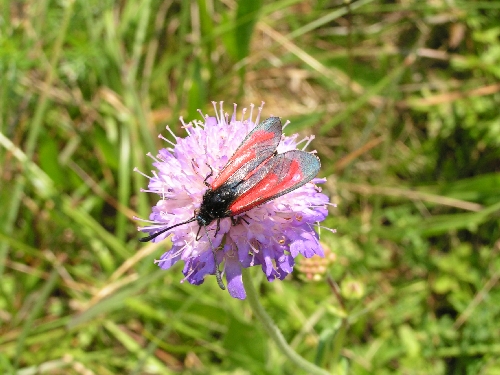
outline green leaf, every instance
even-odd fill
[[[260,329],[256,329],[254,325],[243,322],[233,318],[230,321],[227,328],[227,333],[224,338],[223,342],[223,346],[227,351],[227,355],[237,362],[252,373],[262,373],[264,368],[262,365],[266,362],[268,350],[267,340]]]
[[[202,66],[198,57],[194,62],[191,67],[190,75],[191,79],[191,84],[188,95],[188,113],[191,119],[192,118],[196,117],[198,109],[204,108],[207,101],[207,94],[206,85],[204,80],[202,76]]]
[[[259,17],[262,4],[262,0],[249,1],[247,0],[238,0],[238,5],[235,22],[234,38],[236,54],[237,59],[240,60],[247,57],[249,53],[251,40],[255,24]]]
[[[55,139],[51,137],[43,137],[40,143],[39,151],[38,153],[39,157],[39,161],[41,169],[52,179],[57,186],[63,186],[67,183],[67,178],[65,173],[61,167],[59,163],[59,152],[58,145]]]

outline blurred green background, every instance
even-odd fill
[[[297,374],[254,319],[247,302],[232,299],[209,277],[201,287],[180,283],[182,265],[161,272],[153,263],[170,244],[139,244],[134,215],[146,217],[155,198],[139,191],[148,181],[132,169],[151,171],[151,160],[144,155],[165,145],[157,136],[169,124],[179,136],[185,136],[177,118],[198,119],[197,107],[211,115],[211,101],[225,100],[227,111],[235,101],[242,107],[265,101],[264,118],[273,114],[292,121],[286,133],[317,134],[310,148],[317,150],[324,164],[320,175],[329,179],[324,190],[337,205],[324,224],[339,231],[336,235],[323,230],[320,238],[330,252],[327,261],[301,262],[290,279],[267,284],[257,268],[254,273],[265,306],[293,348],[305,358],[325,368],[348,374],[500,374],[500,80],[500,2],[455,0],[339,1],[151,0],[133,1],[91,0],[1,0],[0,7],[0,374]]]

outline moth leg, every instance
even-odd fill
[[[214,249],[212,241],[210,238],[209,234],[205,225],[204,226],[206,235],[211,247],[214,261],[214,273],[216,277],[217,282],[219,286],[222,290],[225,290],[225,286],[222,280],[222,274],[219,268],[217,261],[216,251],[222,247],[220,247],[216,249]]]
[[[249,225],[249,222],[242,216],[236,218],[232,216],[231,217],[232,225],[235,226],[239,224],[242,220],[248,225]],[[246,214],[245,216],[247,216]]]
[[[216,227],[215,238],[220,230],[220,218],[217,219],[217,225]]]
[[[216,252],[217,251],[221,249],[220,247],[212,251],[214,259],[215,267],[215,274],[217,283],[221,290],[225,290],[225,286],[222,280],[222,274],[217,263],[217,259]]]
[[[211,184],[207,183],[207,181],[212,175],[213,177],[213,170],[211,166],[207,163],[206,164],[210,169],[210,174],[205,178],[204,183],[207,187],[210,187],[210,185]]]
[[[196,235],[196,241],[199,241],[201,238],[200,234],[201,228],[201,227],[200,225]]]
[[[206,176],[204,180],[204,184],[208,187],[210,187],[210,184],[207,183],[207,181],[212,175],[213,177],[213,170],[211,166],[207,163],[206,164],[210,169],[210,174]],[[197,170],[199,169],[199,165],[197,163],[194,158],[191,161],[192,166],[195,171],[195,173],[199,175],[198,171]]]

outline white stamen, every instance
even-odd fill
[[[182,253],[185,249],[187,246],[187,242],[185,242],[185,245],[174,253],[168,252],[166,257],[162,259],[154,260],[154,264],[158,264],[171,260],[171,259],[176,257]]]
[[[262,100],[260,108],[259,106],[258,109],[258,113],[256,118],[255,125],[258,125],[260,121],[261,112],[262,112],[265,102],[263,101]]]
[[[147,175],[141,171],[136,167],[134,167],[133,171],[136,172],[149,179],[153,178]]]
[[[304,137],[304,138],[297,142],[295,146],[298,148],[297,146],[304,142],[305,142],[309,141],[309,137]],[[297,135],[298,134],[295,134],[295,138]]]
[[[201,109],[197,109],[197,112],[200,114],[203,121],[204,122],[206,120],[205,116],[202,112]]]
[[[216,118],[218,123],[220,123],[220,119],[216,104],[216,102],[214,101],[212,101],[213,107],[214,107],[215,115]]]
[[[161,224],[163,223],[159,223],[155,221],[151,220],[144,219],[134,216],[133,219],[139,221],[146,223],[153,224]],[[140,230],[143,228],[138,228],[138,230]]]
[[[172,142],[166,138],[161,134],[160,135],[159,133],[158,138],[161,139],[166,142],[170,144],[175,147],[175,143]]]
[[[179,119],[183,126],[184,128],[186,125],[186,123],[184,121],[183,116],[180,116]]]
[[[338,231],[335,229],[333,229],[320,225],[319,222],[316,222],[315,225],[319,228],[321,228],[331,232],[331,233],[335,233]]]
[[[253,103],[251,103],[250,106],[250,113],[249,118],[250,124],[253,120],[253,113],[254,107],[255,107]]]
[[[237,104],[235,103],[233,103],[233,113],[231,117],[231,122],[237,121],[236,120],[237,108]]]
[[[159,163],[160,162],[156,157],[151,154],[151,152],[148,152],[146,155],[155,161]]]
[[[221,121],[223,121],[224,120],[223,117],[224,110],[223,109],[223,101],[220,101],[220,107]],[[224,125],[226,125],[228,124],[224,121]]]
[[[309,135],[311,136],[307,137],[308,139],[306,143],[303,147],[302,150],[305,151],[305,150],[309,145],[311,141],[315,139],[315,136],[313,135]]]
[[[169,126],[167,124],[166,129],[170,134],[171,134],[175,141],[176,139],[177,141],[177,137],[176,136]]]
[[[252,253],[252,259],[250,264],[252,265],[250,266],[254,266],[256,264],[254,263],[256,254],[260,253],[259,252],[259,250],[254,247],[251,242],[250,240],[248,243],[252,250],[253,250]]]
[[[193,126],[192,122],[190,122],[188,123],[183,125],[182,128],[184,128],[186,132],[189,135],[187,136],[191,136],[191,134],[189,130],[189,128],[192,128]]]

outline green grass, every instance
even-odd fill
[[[197,109],[211,113],[211,100],[244,105],[266,101],[264,116],[277,115],[292,121],[286,133],[317,134],[313,144],[324,164],[320,175],[329,178],[324,190],[336,204],[325,225],[338,231],[335,235],[322,230],[322,242],[336,255],[320,281],[311,282],[297,269],[291,279],[267,284],[259,270],[253,273],[263,304],[293,348],[306,359],[338,374],[500,374],[500,84],[500,3],[476,1],[395,1],[358,0],[346,8],[343,1],[171,1],[27,0],[23,2],[3,0],[0,5],[0,374],[294,374],[298,371],[288,363],[253,316],[247,302],[232,299],[209,277],[201,287],[181,283],[181,265],[162,272],[153,263],[169,244],[140,244],[133,215],[147,217],[154,198],[138,192],[148,181],[132,169],[151,170],[147,152],[155,153],[163,144],[156,136],[169,124],[180,137],[184,135],[177,118],[198,119]]]

